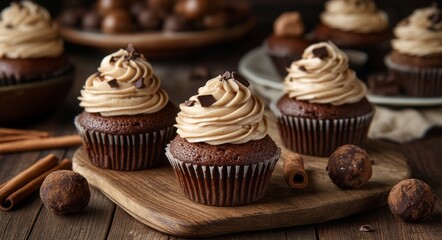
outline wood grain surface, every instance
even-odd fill
[[[217,207],[207,206],[195,203],[184,197],[178,185],[172,168],[166,163],[161,167],[154,169],[134,172],[112,171],[98,168],[92,165],[81,147],[74,155],[74,170],[86,177],[89,183],[99,189],[114,202],[131,215],[146,225],[171,235],[189,237],[203,237],[243,231],[261,230],[323,222],[344,217],[384,205],[391,187],[401,180],[410,176],[405,157],[399,152],[377,141],[369,141],[367,149],[371,160],[375,163],[373,167],[373,175],[369,182],[360,189],[350,190],[344,190],[337,187],[331,182],[325,170],[328,158],[304,156],[306,168],[310,181],[309,186],[302,190],[293,190],[286,183],[283,177],[282,164],[289,150],[283,148],[282,158],[277,164],[265,197],[257,203],[236,207]],[[269,133],[279,146],[281,145],[274,118],[270,113],[266,113],[269,117]]]

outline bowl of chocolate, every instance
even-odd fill
[[[212,45],[233,41],[242,37],[253,28],[255,22],[250,12],[248,5],[231,1],[214,0],[155,0],[133,1],[111,0],[99,0],[86,9],[82,7],[73,7],[62,11],[58,19],[60,24],[60,33],[68,41],[72,43],[101,49],[109,51],[124,47],[129,42],[137,46],[137,49],[150,58],[183,55],[196,52]]]

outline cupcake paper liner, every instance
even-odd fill
[[[164,157],[164,149],[166,146],[175,135],[175,131],[173,126],[142,134],[124,135],[115,135],[103,133],[95,131],[88,131],[81,126],[76,119],[75,125],[83,141],[83,147],[92,163],[96,166],[107,169],[127,171],[133,171],[135,170],[150,169],[160,164]]]
[[[418,97],[435,97],[442,96],[442,68],[414,68],[400,65],[395,63],[388,56],[384,59],[387,66],[397,82],[402,93],[409,96]]]
[[[302,154],[326,157],[330,156],[334,152],[336,148],[346,144],[353,144],[363,148],[374,112],[359,117],[340,119],[314,119],[288,116],[281,113],[277,108],[276,103],[272,103],[271,108],[278,120],[277,124],[283,145],[291,150]]]
[[[248,204],[259,200],[264,197],[267,187],[276,164],[281,154],[280,148],[272,158],[254,164],[244,165],[215,166],[211,165],[202,165],[190,163],[186,163],[174,157],[170,152],[169,146],[166,147],[166,155],[175,172],[178,181],[184,195],[189,199],[200,204],[216,206],[235,206]]]

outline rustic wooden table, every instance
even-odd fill
[[[404,144],[384,143],[393,145],[405,155],[410,166],[412,176],[425,181],[432,187],[439,199],[435,211],[427,221],[415,224],[405,223],[393,215],[386,206],[342,219],[318,224],[264,231],[248,232],[215,237],[214,239],[376,239],[440,239],[442,235],[442,179],[440,173],[442,169],[442,161],[440,151],[442,147],[442,131],[437,129],[432,131],[423,139]],[[87,208],[79,214],[68,216],[59,216],[50,212],[43,206],[38,194],[34,194],[10,212],[0,212],[0,239],[146,239],[175,239],[176,237],[164,234],[142,224],[130,216],[96,189],[92,188],[90,202]],[[271,22],[285,7],[275,8],[270,11],[264,1],[257,1],[262,3],[254,7],[258,20],[258,27],[243,40],[232,44],[206,50],[202,53],[184,58],[171,58],[163,60],[151,60],[153,67],[162,80],[163,86],[169,93],[173,102],[179,103],[196,93],[198,87],[206,81],[189,80],[189,75],[196,66],[208,66],[212,77],[227,70],[236,70],[239,59],[249,50],[260,45],[265,36],[271,31]],[[93,50],[68,45],[68,52],[77,69],[76,81],[65,101],[57,111],[39,119],[31,119],[20,127],[24,128],[46,130],[55,135],[75,133],[73,117],[81,111],[76,98],[87,76],[94,72],[104,54]],[[9,154],[0,154],[0,183],[15,175],[43,156],[53,153],[59,157],[71,158],[76,148]],[[372,232],[359,232],[359,226],[369,224],[376,230]],[[309,6],[307,0],[307,11],[320,12],[313,5]]]

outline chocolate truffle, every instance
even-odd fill
[[[101,17],[99,13],[95,11],[89,11],[83,15],[82,22],[82,28],[86,30],[97,30],[100,28],[101,22]]]
[[[161,27],[162,22],[163,18],[161,13],[158,11],[151,9],[144,9],[138,13],[137,17],[137,21],[140,28],[146,30],[153,30],[160,29]]]
[[[118,33],[131,32],[132,30],[132,23],[130,15],[127,11],[123,10],[113,10],[105,14],[104,16],[101,25],[101,29],[104,33],[113,34]]]
[[[340,147],[335,150],[330,157],[327,165],[326,170],[330,178],[334,184],[341,188],[345,188],[352,189],[361,187],[371,178],[372,174],[372,167],[367,152],[363,149],[354,145],[348,144]]]
[[[228,24],[228,20],[229,18],[226,12],[224,11],[218,11],[214,13],[207,15],[203,18],[203,25],[205,29],[213,29],[226,27]]]
[[[61,13],[60,20],[62,25],[70,27],[77,27],[80,25],[82,18],[83,13],[84,15],[84,9],[77,8],[74,8],[65,10]]]
[[[436,197],[433,193],[431,188],[424,182],[420,180],[416,179],[405,179],[400,182],[393,187],[389,194],[388,199],[388,205],[390,209],[394,214],[402,219],[407,222],[415,222],[424,220],[430,216],[435,207]]]
[[[72,214],[80,211],[87,206],[90,198],[90,192],[87,180],[81,174],[67,170],[60,170],[50,173],[44,180],[40,189],[40,196],[42,201],[46,208],[58,214]]]
[[[150,9],[152,9],[167,12],[171,12],[176,2],[176,0],[147,0],[147,4],[149,8]]]
[[[105,14],[110,11],[115,10],[122,9],[126,8],[126,4],[125,1],[121,0],[99,0],[97,3],[97,7],[98,11],[104,15]]]
[[[182,16],[187,19],[192,20],[200,19],[205,15],[208,13],[212,6],[211,7],[211,2],[208,0],[179,0],[175,6],[175,13],[176,13]]]
[[[146,4],[142,1],[137,1],[133,3],[130,6],[129,11],[130,9],[130,14],[134,15],[132,16],[137,16],[140,12],[146,8]]]
[[[187,20],[182,17],[178,15],[169,15],[165,20],[163,24],[163,30],[167,32],[171,32],[186,31],[191,29],[190,24]]]

